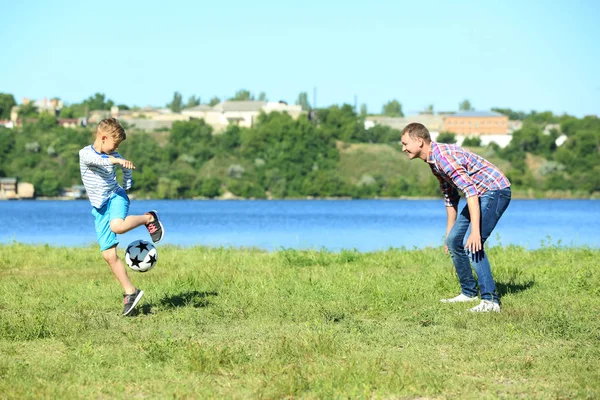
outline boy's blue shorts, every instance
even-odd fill
[[[95,218],[95,227],[101,252],[118,244],[117,235],[110,229],[110,222],[115,219],[125,219],[128,214],[130,201],[125,191],[120,190],[110,195],[109,199],[102,208],[92,208],[92,214]]]

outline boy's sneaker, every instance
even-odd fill
[[[138,303],[142,297],[144,293],[144,291],[136,288],[136,291],[132,294],[124,294],[124,303],[123,316],[126,316],[130,314]]]
[[[470,297],[462,293],[457,296],[452,298],[439,300],[443,303],[455,303],[470,302],[478,300],[478,296],[472,297]]]
[[[501,312],[501,309],[499,304],[488,300],[482,300],[479,305],[478,305],[474,307],[469,310],[471,312]]]
[[[153,210],[146,213],[150,215],[154,218],[153,221],[145,225],[149,232],[154,243],[157,243],[161,241],[164,235],[164,229],[162,224],[159,219],[157,211]]]

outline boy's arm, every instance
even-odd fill
[[[109,160],[110,160],[112,164],[119,165],[123,172],[123,181],[122,185],[124,190],[128,190],[132,187],[133,183],[132,176],[132,169],[135,169],[135,167],[131,161],[125,159],[118,153],[114,152],[109,156]]]
[[[84,149],[79,152],[80,160],[81,163],[88,166],[109,166],[114,164],[110,159],[108,155],[100,155],[96,153],[91,152]]]

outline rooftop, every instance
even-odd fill
[[[201,104],[193,107],[183,109],[182,111],[209,111],[213,110],[213,107],[209,105],[205,104]]]
[[[266,101],[226,101],[216,105],[214,108],[215,111],[225,112],[246,111],[254,111],[258,112],[266,105]]]
[[[502,114],[497,112],[491,111],[463,111],[465,112],[460,112],[451,116],[455,117],[500,117],[505,116]]]

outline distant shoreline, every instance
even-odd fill
[[[444,200],[440,197],[424,196],[417,196],[411,197],[407,196],[395,197],[379,197],[354,199],[350,197],[309,197],[287,198],[279,198],[275,199],[271,198],[260,199],[256,198],[226,197],[228,198],[205,198],[201,197],[168,199],[141,198],[130,196],[132,200],[183,200],[206,201],[296,201],[300,200],[321,201],[348,201],[352,200],[356,201],[367,200],[407,200],[411,201],[430,200]],[[567,196],[556,196],[540,197],[524,196],[513,193],[512,200],[600,200],[599,195],[593,195],[585,197]],[[0,201],[88,201],[87,198],[76,199],[68,197],[36,197],[38,198],[16,199],[0,199]]]

